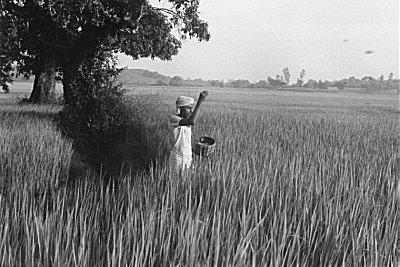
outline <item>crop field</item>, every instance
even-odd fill
[[[146,87],[129,91],[156,94],[164,103],[157,108],[155,116],[149,117],[142,135],[143,140],[157,159],[150,170],[137,174],[120,174],[115,184],[104,184],[99,177],[102,173],[89,173],[71,187],[63,186],[72,153],[72,141],[62,137],[51,118],[61,107],[16,105],[11,99],[25,94],[21,84],[17,95],[0,95],[0,183],[0,266],[68,266],[72,265],[85,266],[398,266],[400,258],[400,201],[396,196],[400,169],[399,134],[399,94],[394,92],[332,91],[214,88],[209,88],[210,96],[203,105],[198,122],[193,128],[193,140],[203,136],[212,136],[216,141],[216,152],[208,158],[194,157],[193,169],[181,177],[170,176],[165,164],[170,149],[168,119],[174,112],[174,101],[178,95],[187,95],[196,98],[204,88]],[[31,194],[33,188],[50,188],[46,194]]]

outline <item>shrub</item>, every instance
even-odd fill
[[[184,82],[183,78],[179,76],[175,76],[172,78],[171,79],[169,83],[170,86],[183,86]]]
[[[157,83],[158,86],[168,86],[168,83],[164,82],[166,81],[158,80]]]
[[[124,131],[123,127],[126,123],[128,117],[125,111],[125,104],[123,98],[123,91],[120,85],[113,83],[118,72],[114,67],[112,62],[103,61],[99,57],[85,61],[79,68],[78,73],[71,79],[72,97],[72,101],[66,105],[60,115],[60,125],[64,132],[74,140],[74,148],[85,155],[88,159],[90,163],[97,165],[107,160],[111,149],[123,137]]]
[[[116,62],[102,60],[101,58],[89,59],[81,65],[77,74],[72,80],[70,85],[73,90],[73,101],[65,106],[64,110],[60,114],[60,125],[64,132],[74,140],[74,146],[92,166],[104,168],[111,171],[119,171],[122,165],[126,164],[130,167],[142,167],[143,161],[140,153],[142,149],[141,136],[141,128],[146,117],[151,108],[146,108],[145,105],[156,104],[151,97],[138,94],[126,96],[121,84],[116,82],[116,77],[119,72],[114,66]]]

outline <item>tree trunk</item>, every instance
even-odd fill
[[[77,85],[77,81],[76,80],[79,70],[80,65],[81,65],[84,60],[78,60],[72,61],[71,59],[68,63],[63,65],[63,78],[62,82],[63,84],[63,88],[64,104],[71,104],[74,100],[74,96]]]
[[[29,99],[29,103],[47,103],[51,102],[55,100],[56,72],[56,62],[55,55],[48,51],[41,53],[41,57],[39,63],[38,69],[35,74],[33,89]]]
[[[64,67],[63,70],[63,87],[64,103],[67,104],[71,104],[72,100],[72,90],[71,82],[73,74],[73,70],[69,68]]]
[[[72,103],[74,94],[76,89],[76,82],[74,82],[74,79],[78,73],[80,67],[83,62],[88,58],[95,55],[94,54],[95,49],[92,51],[87,48],[91,46],[83,42],[73,47],[66,52],[66,56],[64,59],[62,67],[63,69],[63,83],[64,103],[68,105]]]

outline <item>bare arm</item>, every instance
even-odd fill
[[[182,126],[187,126],[194,125],[197,120],[198,116],[199,116],[199,112],[201,104],[206,98],[208,95],[209,94],[208,91],[202,91],[199,96],[198,100],[194,109],[194,110],[189,118],[183,118],[179,121],[179,125]]]

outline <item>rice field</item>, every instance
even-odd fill
[[[203,88],[167,88],[141,88],[146,93],[159,93],[165,103],[156,110],[156,116],[149,117],[142,139],[157,159],[150,170],[139,174],[122,174],[114,184],[103,184],[100,173],[89,173],[70,187],[63,186],[72,152],[71,141],[60,136],[51,119],[58,107],[19,106],[8,102],[0,108],[0,140],[1,180],[14,185],[15,190],[8,192],[3,190],[0,199],[0,266],[7,266],[238,266],[398,266],[400,257],[400,201],[396,197],[400,165],[399,142],[399,95],[395,93],[335,92],[215,88],[210,88],[211,95],[203,105],[198,124],[193,127],[193,139],[206,135],[215,138],[217,145],[215,153],[209,158],[195,157],[192,170],[181,177],[170,176],[165,164],[170,146],[168,142],[168,118],[174,111],[174,99],[181,94],[196,97]],[[31,194],[33,184],[38,188],[49,187],[51,193]]]

